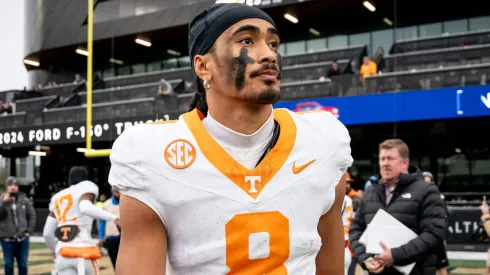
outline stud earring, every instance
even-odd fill
[[[210,89],[211,87],[211,83],[206,80],[205,81],[204,79],[203,84],[206,89]]]

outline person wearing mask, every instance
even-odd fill
[[[366,192],[354,219],[349,233],[352,248],[358,263],[371,274],[396,275],[400,274],[393,266],[401,266],[416,263],[410,275],[432,275],[436,273],[436,257],[432,252],[443,242],[447,227],[447,219],[440,193],[436,186],[425,182],[421,172],[417,167],[409,165],[409,149],[406,143],[399,139],[387,139],[379,145],[379,163],[381,178],[379,183],[371,186]],[[364,245],[359,242],[360,238],[380,208],[384,210],[417,234],[416,238],[405,244],[398,247],[388,247],[385,243],[380,244],[384,251],[379,255],[368,254]]]
[[[99,220],[99,238],[102,242],[103,247],[106,248],[111,260],[112,264],[115,269],[116,266],[116,261],[119,248],[120,240],[120,232],[117,226],[114,222],[108,222],[104,220]],[[113,196],[109,199],[104,202],[102,206],[102,209],[119,217],[119,203],[120,193],[116,188],[112,188],[112,192]]]
[[[28,275],[28,265],[29,237],[34,230],[36,222],[36,215],[32,203],[23,192],[19,192],[19,186],[15,178],[9,178],[7,181],[7,192],[2,195],[2,199],[0,203],[0,240],[4,256],[4,262],[5,275],[14,275],[14,258],[16,259],[18,268],[18,275]]]
[[[439,275],[446,275],[448,274],[446,269],[449,265],[449,262],[447,257],[446,244],[445,240],[447,237],[448,231],[447,229],[444,239],[444,241],[436,248],[435,253],[437,260],[436,268],[437,270],[436,274]],[[425,181],[430,184],[435,184],[434,178],[431,172],[426,171],[422,173],[423,176]],[[445,202],[444,203],[446,215],[449,220],[449,211]],[[441,193],[441,200],[444,200],[444,197]]]

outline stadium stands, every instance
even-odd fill
[[[457,34],[447,35],[441,35],[430,37],[414,39],[396,41],[392,46],[390,50],[390,54],[395,54],[434,49],[438,49],[456,47],[461,47],[475,45],[486,44],[490,44],[490,30],[483,30],[485,31],[466,32]]]
[[[490,78],[490,63],[482,64],[447,67],[439,69],[423,69],[411,71],[394,72],[368,77],[363,85],[364,89],[364,93],[373,93],[391,91],[398,91],[416,89],[430,89],[444,87],[450,87],[486,84]]]
[[[92,96],[93,103],[99,103],[133,99],[149,97],[156,97],[158,89],[160,82],[155,82],[151,83],[140,84],[128,86],[118,86],[100,90],[93,91]],[[185,89],[184,86],[184,81],[181,79],[169,80],[175,93],[183,93]],[[79,92],[78,95],[81,104],[86,104],[86,92]]]
[[[353,95],[405,90],[486,84],[490,76],[490,31],[446,36],[442,36],[396,42],[391,51],[397,53],[385,58],[387,73],[368,77],[362,82],[356,74],[362,59],[367,53],[367,47],[363,45],[301,54],[287,55],[283,57],[283,71],[281,89],[281,100],[290,100],[310,98]],[[194,75],[190,67],[106,78],[93,87],[93,107],[94,119],[108,119],[114,117],[128,117],[153,115],[157,113],[181,113],[186,111],[195,91]],[[16,113],[0,117],[0,125],[6,127],[11,125],[64,123],[84,120],[86,99],[85,84],[67,84],[41,89],[42,97],[18,100]],[[168,80],[176,94],[170,95],[157,95],[160,79]],[[329,79],[325,77],[334,60],[343,74]]]
[[[385,64],[387,71],[391,72],[396,71],[406,71],[414,69],[426,69],[439,68],[451,66],[466,65],[486,63],[490,63],[490,44],[479,45],[447,48],[443,49],[437,49],[418,51],[391,55],[385,58]]]
[[[102,119],[110,119],[116,117],[123,118],[127,117],[128,118],[151,114],[155,114],[155,100],[154,96],[149,98],[141,98],[129,100],[115,101],[108,103],[101,103],[93,104],[93,120]],[[86,119],[86,105],[79,105],[81,106],[65,107],[43,110],[43,118],[45,123],[64,123],[76,121],[82,121]]]

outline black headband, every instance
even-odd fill
[[[215,4],[200,13],[193,19],[189,25],[188,43],[191,65],[194,69],[194,57],[197,55],[204,55],[209,51],[219,36],[226,30],[234,24],[244,19],[255,18],[262,19],[269,22],[275,27],[275,24],[271,17],[262,10],[243,4],[230,3],[232,4]]]

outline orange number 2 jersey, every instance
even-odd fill
[[[78,226],[80,230],[79,234],[71,242],[57,242],[56,251],[58,252],[60,248],[67,246],[68,247],[88,247],[94,245],[94,241],[91,236],[91,231],[93,222],[93,218],[82,214],[78,205],[82,196],[87,193],[94,194],[97,198],[99,191],[98,185],[90,181],[83,181],[79,183],[63,190],[55,194],[51,199],[49,206],[50,211],[54,213],[58,222],[58,226],[69,225],[69,224]]]
[[[323,112],[298,114],[282,109],[275,109],[274,120],[280,124],[280,135],[276,144],[256,168],[249,170],[233,159],[209,134],[202,123],[202,115],[196,110],[183,114],[177,122],[162,124],[142,124],[128,129],[115,141],[110,158],[112,165],[108,182],[120,189],[123,194],[137,199],[151,207],[161,218],[167,229],[169,261],[176,274],[232,274],[255,275],[316,274],[315,259],[321,245],[321,240],[317,232],[318,219],[329,210],[335,199],[335,186],[351,164],[350,138],[347,130],[331,113]]]

